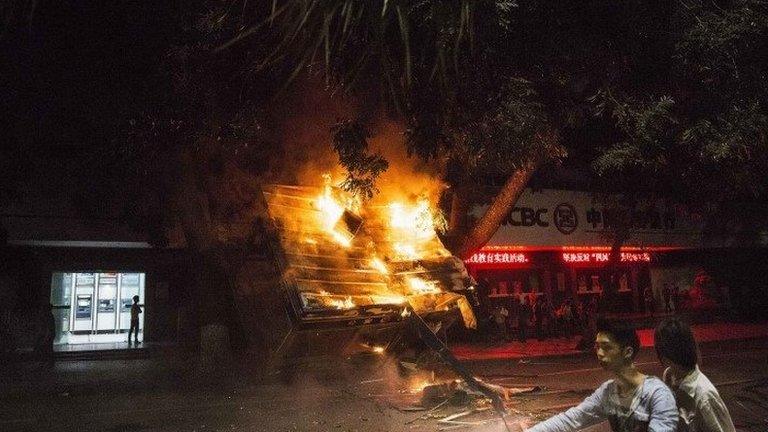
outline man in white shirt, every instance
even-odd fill
[[[664,374],[664,382],[672,389],[676,399],[680,416],[678,432],[735,432],[735,428],[728,410],[718,392],[711,382],[698,368],[698,356],[696,344],[691,329],[687,324],[676,318],[671,318],[660,323],[655,330],[655,345],[658,358],[661,364],[666,367]]]
[[[603,383],[596,391],[577,406],[544,421],[527,430],[527,432],[565,432],[578,431],[607,420],[613,432],[676,432],[678,417],[674,398],[668,387],[659,379],[642,373],[635,367],[634,360],[640,346],[636,331],[626,324],[601,322],[598,326],[595,347],[597,358],[603,368],[613,373],[614,378]]]

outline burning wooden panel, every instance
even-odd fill
[[[424,200],[410,204],[394,202],[387,205],[363,205],[353,197],[328,184],[323,188],[273,185],[264,189],[268,209],[277,231],[275,246],[286,294],[296,311],[296,316],[302,323],[355,318],[369,324],[373,318],[386,321],[397,319],[405,306],[409,305],[419,314],[447,312],[460,312],[467,326],[474,327],[475,319],[465,297],[460,292],[471,287],[472,281],[460,260],[452,256],[436,235],[428,202]]]

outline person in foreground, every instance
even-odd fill
[[[678,415],[673,394],[665,384],[657,378],[643,374],[635,367],[634,360],[639,348],[639,339],[634,329],[622,323],[613,323],[601,322],[598,326],[595,344],[596,356],[602,367],[613,374],[614,378],[605,382],[592,394],[577,406],[554,416],[530,428],[527,432],[556,432],[577,431],[599,423],[608,419],[613,432],[676,432]]]
[[[727,408],[715,387],[705,375],[699,370],[697,347],[690,327],[684,322],[676,318],[670,318],[660,323],[655,330],[655,346],[659,362],[666,368],[663,377],[664,382],[672,389],[677,402],[679,413],[679,431],[686,432],[735,432],[735,428]]]

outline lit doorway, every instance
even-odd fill
[[[51,299],[56,325],[56,333],[55,344],[104,343],[125,342],[130,326],[131,308],[134,296],[138,296],[140,306],[144,312],[145,287],[145,273],[100,272],[62,273],[57,272],[52,274]],[[143,341],[144,313],[139,316],[139,340]]]

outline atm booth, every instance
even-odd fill
[[[139,304],[143,312],[139,317],[139,341],[143,340],[144,317],[146,312],[144,307],[145,291],[145,273],[124,273],[112,271],[102,272],[52,273],[51,302],[53,306],[57,332],[55,340],[56,344],[69,344],[103,342],[122,342],[127,340],[127,333],[130,327],[130,314],[133,296],[139,295]]]

